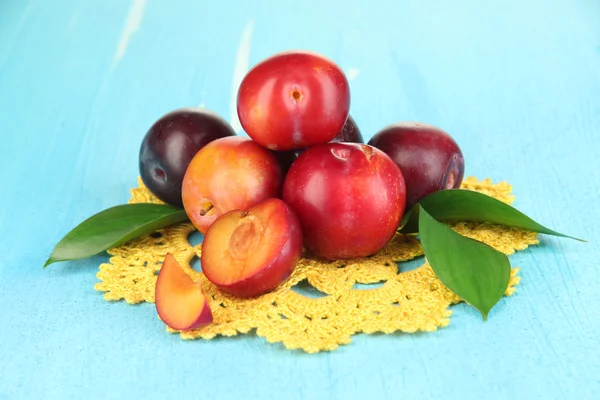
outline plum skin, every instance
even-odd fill
[[[350,91],[348,81],[343,71],[332,61],[316,53],[307,51],[290,51],[276,54],[258,63],[246,74],[239,87],[237,99],[237,111],[240,122],[246,133],[259,144],[272,150],[288,150],[299,149],[331,141],[341,130],[348,116],[350,105]]]
[[[403,177],[399,168],[385,153],[371,146],[351,143],[329,143],[309,148],[299,156],[290,169],[284,181],[283,199],[295,211],[302,226],[305,247],[317,255],[330,260],[359,258],[375,254],[385,246],[394,235],[404,212],[406,191]]]
[[[230,136],[236,136],[234,130],[225,120],[215,113],[205,109],[197,108],[179,108],[164,115],[155,122],[146,133],[141,143],[139,155],[139,168],[140,176],[146,187],[158,198],[164,202],[182,208],[183,204],[181,194],[183,177],[189,164],[196,153],[208,143],[219,138]]]
[[[462,182],[464,174],[464,158],[460,148],[453,138],[446,132],[434,126],[416,122],[403,122],[387,126],[378,132],[369,140],[368,144],[383,151],[399,166],[405,179],[407,195],[406,202],[407,210],[424,197],[434,192],[445,189],[459,188]]]

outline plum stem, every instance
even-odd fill
[[[200,216],[204,216],[211,211],[214,207],[214,205],[213,204],[209,204],[211,205],[207,208],[200,211],[199,214]]]
[[[291,95],[292,99],[297,103],[299,103],[302,99],[303,96],[302,93],[296,88],[292,90]]]

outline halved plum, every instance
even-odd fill
[[[302,249],[302,234],[300,224],[293,210],[280,199],[270,198],[246,210],[233,210],[217,218],[208,229],[203,242],[201,259],[203,272],[210,281],[222,290],[239,297],[254,297],[273,290],[291,275],[301,255]]]

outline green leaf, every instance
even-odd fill
[[[503,296],[508,286],[510,275],[510,264],[506,255],[481,242],[463,236],[455,232],[448,226],[435,220],[425,209],[421,208],[419,214],[419,226],[420,238],[425,256],[435,273],[443,284],[468,303],[479,310],[484,320],[486,320],[489,312],[492,308]]]
[[[144,203],[138,204],[126,204],[113,207],[100,212],[89,218],[70,231],[55,247],[43,268],[55,262],[79,259],[93,256],[105,250],[115,247],[133,239],[170,225],[188,220],[185,210],[168,205]]]
[[[557,232],[538,223],[513,207],[494,198],[478,192],[460,189],[449,189],[432,193],[419,201],[420,205],[430,213],[432,217],[439,221],[475,221],[492,223],[517,228],[528,231],[574,239],[580,241],[586,241]],[[403,218],[400,231],[404,233],[417,233],[419,224],[419,210],[417,205],[407,212]]]
[[[410,209],[405,212],[403,216],[399,225],[398,232],[405,234],[411,234],[418,233],[419,229],[419,210],[420,206],[418,202],[417,204]]]

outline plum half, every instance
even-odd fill
[[[296,216],[289,206],[279,199],[270,198],[246,210],[233,210],[217,218],[206,232],[202,247],[201,261],[203,273],[214,284],[222,290],[239,297],[254,297],[272,290],[288,278],[295,268],[302,251],[302,234],[300,224]]]

